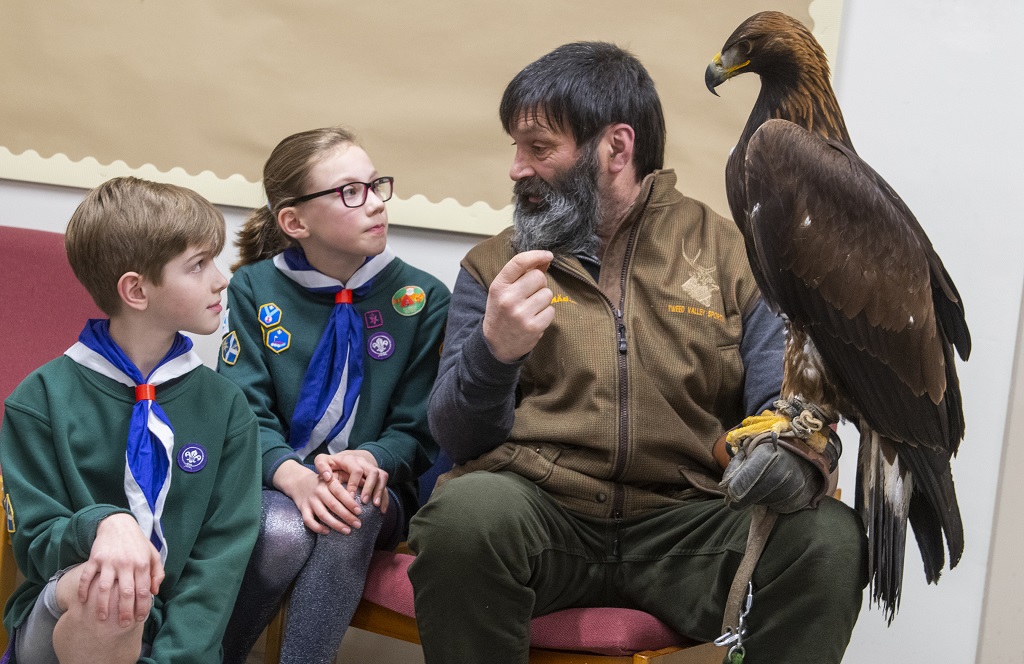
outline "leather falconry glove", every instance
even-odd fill
[[[816,506],[829,489],[829,475],[836,467],[841,451],[841,444],[837,435],[827,427],[819,435],[827,439],[822,452],[817,451],[790,430],[779,434],[768,431],[740,441],[733,457],[726,467],[720,486],[725,493],[726,504],[735,509],[741,509],[758,503],[780,513],[789,513]]]

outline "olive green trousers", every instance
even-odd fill
[[[720,636],[727,593],[746,547],[750,513],[730,509],[719,499],[696,500],[622,520],[592,518],[567,511],[539,486],[511,472],[474,472],[444,483],[411,521],[409,544],[418,555],[408,571],[415,590],[416,615],[427,664],[466,662],[523,664],[528,661],[531,618],[569,607],[603,606],[636,608],[655,615],[682,635],[706,642]],[[858,516],[848,506],[827,497],[818,508],[779,517],[753,575],[754,596],[748,620],[744,664],[840,663],[860,610],[867,575],[865,535]]]

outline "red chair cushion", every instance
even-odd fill
[[[407,569],[415,557],[411,555],[386,551],[375,551],[368,573],[363,592],[363,598],[373,603],[409,617],[415,617],[412,585],[408,578]]]
[[[3,411],[2,402],[24,378],[36,368],[60,355],[75,342],[87,319],[103,315],[74,275],[66,258],[63,234],[0,226],[0,304],[2,308],[3,335],[0,344],[0,417]]]
[[[672,646],[693,645],[690,641],[676,634],[660,620],[642,611],[617,608],[574,608],[560,611],[533,619],[531,625],[531,646],[556,650],[581,651],[613,656],[626,656],[644,650],[655,650]],[[363,599],[410,617],[415,617],[412,586],[406,573],[414,557],[408,554],[379,551],[374,554],[363,594]]]

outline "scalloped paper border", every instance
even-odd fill
[[[91,156],[75,162],[62,153],[44,158],[32,149],[16,155],[0,145],[0,178],[90,189],[114,177],[130,175],[150,180],[185,186],[196,191],[214,203],[248,209],[259,207],[266,203],[261,184],[252,182],[237,174],[224,179],[207,170],[194,176],[178,166],[164,172],[149,164],[134,168],[120,160],[104,165]],[[397,225],[488,236],[496,234],[511,223],[511,206],[496,210],[480,200],[466,207],[451,197],[436,203],[419,194],[407,199],[395,198],[388,202],[389,220]]]

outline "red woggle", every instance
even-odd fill
[[[136,386],[135,392],[136,394],[136,401],[155,400],[155,386],[151,384],[142,384]]]
[[[352,304],[352,290],[348,289],[342,289],[336,293],[335,298],[335,304]]]

